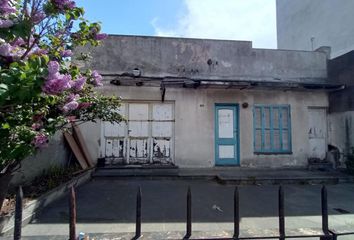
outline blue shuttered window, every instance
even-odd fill
[[[254,105],[254,149],[255,153],[267,153],[271,154],[284,153],[291,153],[291,128],[290,109],[290,105]]]

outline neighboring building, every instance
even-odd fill
[[[353,8],[354,10],[354,0],[277,0],[276,4],[277,12],[277,29],[278,49],[308,50],[314,50],[325,45],[331,47],[331,58],[335,58],[348,52],[354,50],[354,29],[353,25],[354,19]]]
[[[330,149],[334,147],[340,151],[341,155],[345,157],[354,147],[354,27],[353,29],[354,16],[353,12],[354,6],[354,0],[277,0],[277,17],[278,49],[305,50],[312,50],[320,48],[324,50],[323,46],[330,47],[330,59],[328,62],[328,83],[343,85],[343,89],[329,92],[329,114],[328,131],[329,129],[328,142]]]
[[[330,84],[327,79],[327,56],[324,52],[253,49],[251,42],[131,36],[109,36],[100,47],[93,49],[78,49],[77,54],[81,51],[91,51],[92,57],[91,68],[96,69],[104,75],[104,86],[100,89],[104,94],[121,96],[123,100],[121,111],[129,121],[118,125],[102,122],[100,127],[89,124],[82,128],[92,155],[96,158],[106,158],[106,164],[169,164],[181,167],[210,167],[223,165],[255,167],[306,167],[310,158],[325,159],[327,150],[327,127],[328,91],[341,88],[340,84]]]
[[[330,132],[329,139],[329,143],[339,149],[341,153],[345,156],[352,151],[354,152],[354,51],[351,52],[330,60],[328,64],[329,80],[330,82],[344,85],[343,89],[338,91],[333,91],[329,93],[329,121],[329,126]]]

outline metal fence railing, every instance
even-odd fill
[[[285,226],[285,213],[284,192],[282,186],[279,186],[278,195],[278,208],[279,232],[277,236],[268,236],[246,237],[240,236],[240,232],[239,195],[238,187],[235,187],[234,194],[234,207],[233,236],[228,238],[210,238],[208,239],[227,240],[240,240],[263,239],[277,239],[281,240],[290,239],[297,239],[318,238],[321,240],[337,240],[338,236],[353,235],[354,240],[354,232],[338,233],[328,227],[328,213],[327,190],[325,186],[322,187],[321,192],[321,205],[322,227],[322,234],[304,235],[286,235]],[[76,240],[76,219],[77,215],[76,206],[76,197],[75,188],[71,187],[69,195],[69,211],[70,215],[69,220],[69,240]],[[21,240],[22,214],[23,207],[22,203],[23,197],[22,188],[19,187],[16,197],[16,202],[14,236],[14,240]],[[192,193],[189,187],[187,191],[186,218],[186,232],[184,238],[185,240],[192,239],[198,240],[198,238],[192,238]],[[142,216],[141,212],[142,208],[142,194],[140,186],[137,191],[136,202],[136,218],[135,227],[136,225],[135,235],[132,239],[136,240],[142,236],[141,228],[142,222]],[[205,240],[209,238],[202,238]]]

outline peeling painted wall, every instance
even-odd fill
[[[214,103],[236,103],[240,104],[240,153],[241,165],[253,167],[303,167],[307,165],[307,158],[310,152],[308,138],[308,107],[328,107],[328,99],[326,93],[314,92],[254,91],[225,89],[193,89],[175,88],[166,90],[166,101],[173,101],[175,104],[175,147],[174,156],[176,165],[183,167],[213,167],[215,163],[214,156]],[[293,153],[286,155],[257,155],[253,153],[253,104],[290,104],[291,108],[292,136],[292,147]],[[131,100],[138,101],[152,101],[161,102],[160,89],[152,87],[139,87],[113,86],[108,84],[101,88],[102,92],[108,95],[118,95],[127,101]],[[92,131],[85,131],[85,136],[93,142],[100,141],[100,133],[96,132],[101,128],[97,127],[94,134]],[[99,153],[99,144],[89,147],[94,150],[96,157]],[[242,108],[241,104],[246,102],[250,105],[246,108]]]
[[[158,102],[154,101],[150,102],[146,101],[142,102],[130,102],[124,101],[121,106],[120,111],[127,121],[118,124],[114,124],[107,122],[103,123],[102,130],[100,156],[105,158],[106,164],[139,163],[167,163],[172,162],[174,122],[174,102]]]

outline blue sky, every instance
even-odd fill
[[[77,4],[84,7],[86,12],[86,17],[91,21],[98,21],[102,22],[103,32],[110,34],[163,36],[203,38],[241,40],[246,40],[253,41],[253,46],[260,48],[276,48],[276,33],[275,0],[77,0]]]

